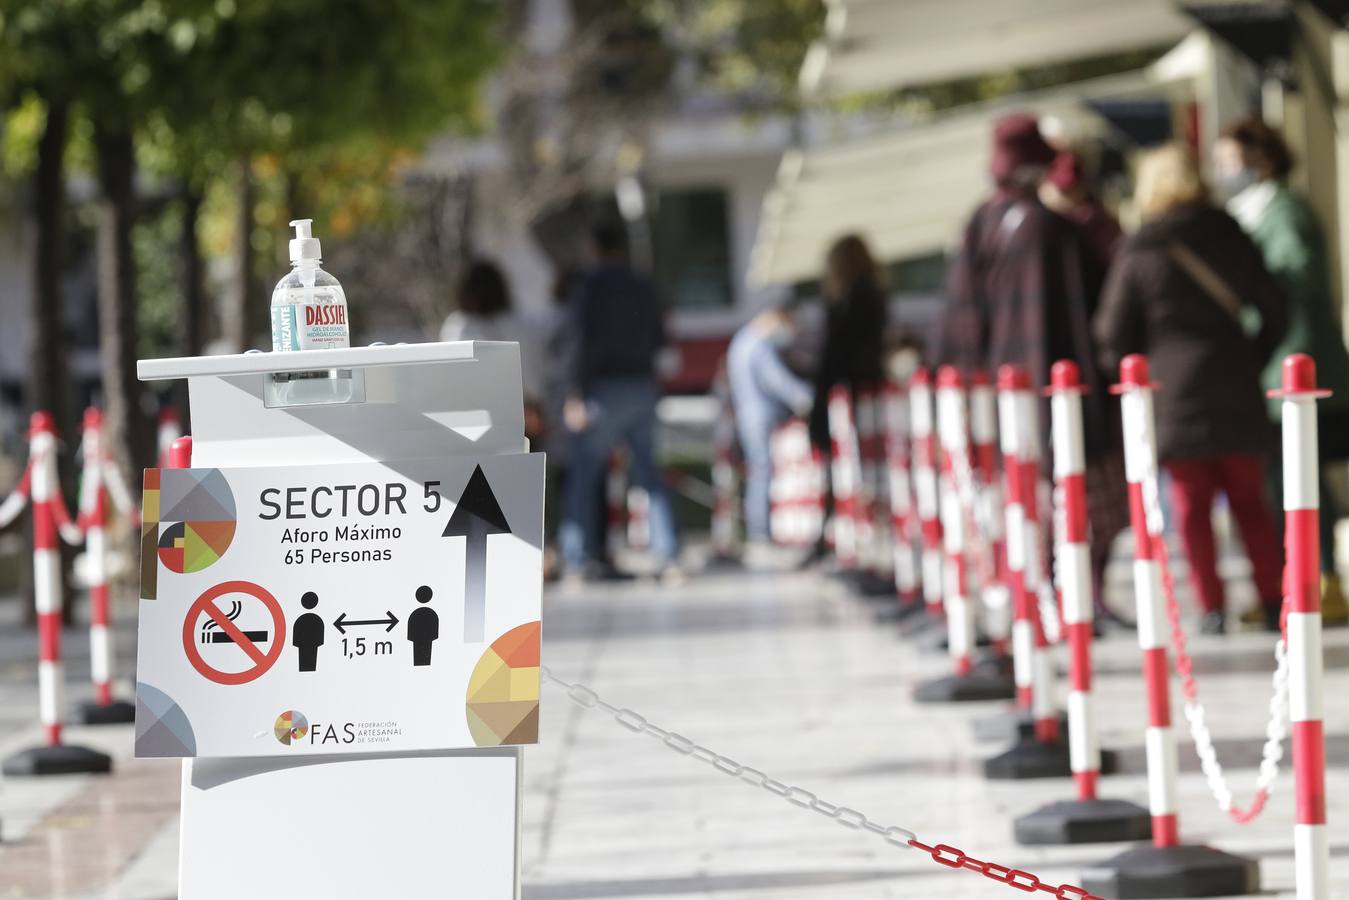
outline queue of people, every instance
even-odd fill
[[[1202,611],[1201,630],[1219,634],[1226,628],[1226,598],[1217,565],[1211,510],[1219,492],[1225,496],[1251,565],[1259,602],[1242,619],[1277,630],[1281,595],[1282,553],[1271,489],[1277,482],[1277,406],[1265,402],[1264,389],[1278,386],[1280,359],[1302,351],[1317,360],[1321,380],[1342,399],[1322,407],[1323,461],[1344,460],[1342,419],[1349,405],[1349,359],[1328,287],[1322,240],[1309,209],[1285,184],[1292,158],[1278,133],[1254,119],[1233,124],[1214,148],[1214,167],[1227,207],[1216,202],[1189,147],[1175,143],[1145,152],[1139,162],[1134,198],[1142,225],[1127,237],[1081,185],[1081,162],[1049,145],[1030,116],[1011,116],[996,125],[992,158],[993,195],[973,213],[949,276],[945,317],[930,361],[991,370],[1011,361],[1027,368],[1037,389],[1045,387],[1053,361],[1072,358],[1084,373],[1088,495],[1093,577],[1099,611],[1104,571],[1115,536],[1127,525],[1118,408],[1107,390],[1120,359],[1130,353],[1145,353],[1162,388],[1155,394],[1159,459],[1171,485],[1169,497]],[[1333,506],[1322,522],[1325,617],[1344,620],[1346,612],[1333,567]]]

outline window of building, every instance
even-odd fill
[[[659,190],[652,223],[655,277],[664,301],[675,309],[711,309],[731,306],[734,300],[730,243],[727,193],[720,187]]]

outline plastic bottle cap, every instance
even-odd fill
[[[289,225],[295,229],[295,236],[289,243],[289,253],[291,262],[296,262],[302,260],[321,260],[321,248],[320,241],[312,236],[312,219],[290,220]]]

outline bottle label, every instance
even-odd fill
[[[271,306],[273,345],[273,351],[282,352],[317,349],[345,348],[350,345],[345,305],[330,303],[297,303]]]

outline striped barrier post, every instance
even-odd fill
[[[1259,878],[1257,863],[1201,845],[1181,845],[1179,836],[1177,743],[1171,720],[1169,638],[1158,555],[1164,538],[1158,491],[1158,467],[1152,383],[1147,358],[1137,354],[1125,357],[1120,364],[1120,384],[1114,390],[1120,394],[1130,519],[1135,543],[1134,580],[1138,639],[1140,647],[1148,711],[1145,741],[1153,845],[1132,848],[1084,872],[1084,886],[1092,892],[1114,898],[1185,897],[1245,894],[1258,890]]]
[[[711,520],[711,542],[715,557],[720,560],[730,560],[738,558],[740,547],[739,523],[740,495],[738,472],[734,455],[736,432],[733,410],[729,402],[724,400],[713,432],[714,456],[711,474],[714,492]]]
[[[909,387],[911,432],[912,438],[914,491],[922,541],[921,568],[922,596],[930,621],[937,621],[943,616],[943,566],[938,497],[933,397],[930,376],[926,369],[919,367],[911,377]]]
[[[626,493],[627,543],[631,549],[644,552],[649,549],[650,543],[649,510],[649,495],[645,489],[635,485],[628,488]]]
[[[922,608],[919,593],[919,581],[913,542],[913,506],[908,439],[909,421],[907,396],[896,382],[887,382],[884,393],[885,449],[893,558],[894,586],[903,611],[915,611]]]
[[[174,439],[169,448],[165,467],[172,468],[191,468],[192,464],[193,444],[193,438],[189,434]]]
[[[1052,803],[1014,821],[1015,840],[1023,844],[1053,844],[1145,840],[1151,836],[1151,820],[1147,810],[1126,801],[1098,798],[1098,781],[1103,764],[1092,696],[1092,600],[1087,525],[1082,399],[1082,387],[1076,363],[1063,359],[1052,366],[1050,392],[1053,469],[1056,485],[1063,495],[1062,539],[1054,546],[1063,599],[1063,619],[1069,650],[1068,726],[1070,765],[1077,787],[1077,799]]]
[[[800,418],[790,420],[777,428],[771,437],[772,478],[770,492],[770,531],[774,543],[791,546],[813,546],[820,536],[823,517],[823,478],[818,453],[811,443],[807,426]]]
[[[893,582],[892,555],[889,551],[888,528],[888,516],[883,514],[882,503],[884,496],[883,468],[884,464],[883,439],[880,424],[877,392],[873,386],[858,387],[856,405],[856,426],[859,467],[859,497],[855,507],[860,560],[868,576],[883,584],[888,597]]]
[[[1019,707],[1031,715],[1031,734],[1019,732],[1014,747],[985,761],[985,776],[997,779],[1012,779],[1068,776],[1071,772],[1066,745],[1061,740],[1059,720],[1053,697],[1054,669],[1037,607],[1044,562],[1038,495],[1040,462],[1039,401],[1031,389],[1029,375],[1023,367],[1003,364],[998,373],[998,407],[1006,486],[1006,546],[1014,616],[1012,629],[1014,672]]]
[[[1283,487],[1285,518],[1286,588],[1285,625],[1289,656],[1289,698],[1296,805],[1294,832],[1294,855],[1297,900],[1326,900],[1330,898],[1328,834],[1326,828],[1325,744],[1323,722],[1323,666],[1319,531],[1319,469],[1316,401],[1331,392],[1317,389],[1315,363],[1311,357],[1298,353],[1283,360],[1281,390],[1270,393],[1282,399]]]
[[[997,474],[998,432],[996,394],[985,372],[981,368],[971,375],[970,398],[971,437],[977,488],[975,519],[986,539],[983,564],[984,572],[981,596],[985,626],[996,658],[1007,659],[1011,624],[1011,608],[1007,577],[1003,500]]]
[[[835,386],[829,391],[827,412],[832,451],[831,468],[831,482],[834,500],[832,523],[835,554],[839,565],[847,571],[857,567],[860,535],[857,530],[860,487],[860,470],[857,437],[854,427],[849,392],[845,386]]]
[[[169,453],[174,442],[181,434],[181,427],[176,408],[171,404],[166,404],[160,408],[157,426],[157,458],[159,466],[166,466]]]
[[[917,702],[952,702],[1009,699],[1014,695],[1014,685],[1008,679],[976,672],[973,665],[975,641],[975,611],[971,601],[967,553],[968,527],[971,520],[969,427],[965,386],[959,370],[951,366],[943,366],[938,373],[936,397],[938,441],[941,453],[939,496],[945,569],[944,590],[948,650],[954,664],[954,675],[922,683],[913,690]]]
[[[58,514],[56,510],[60,488],[56,462],[57,442],[53,418],[48,412],[33,412],[30,423],[30,495],[32,508],[34,545],[33,550],[34,593],[37,616],[39,647],[38,678],[40,714],[46,745],[22,751],[4,761],[3,773],[10,776],[70,774],[111,771],[111,761],[107,755],[82,747],[63,743],[61,716],[63,673],[61,658],[62,596],[61,560],[58,545]]]
[[[107,580],[106,529],[109,498],[105,475],[110,463],[104,450],[102,438],[102,412],[93,406],[84,412],[82,440],[84,463],[79,514],[85,535],[85,554],[90,605],[90,635],[91,673],[96,698],[81,707],[81,719],[84,724],[95,725],[129,723],[135,720],[134,703],[113,699],[113,647],[110,626],[109,591]]]
[[[622,448],[616,448],[610,453],[605,484],[606,519],[606,553],[611,564],[617,566],[621,555],[626,548],[627,510],[627,454]]]

